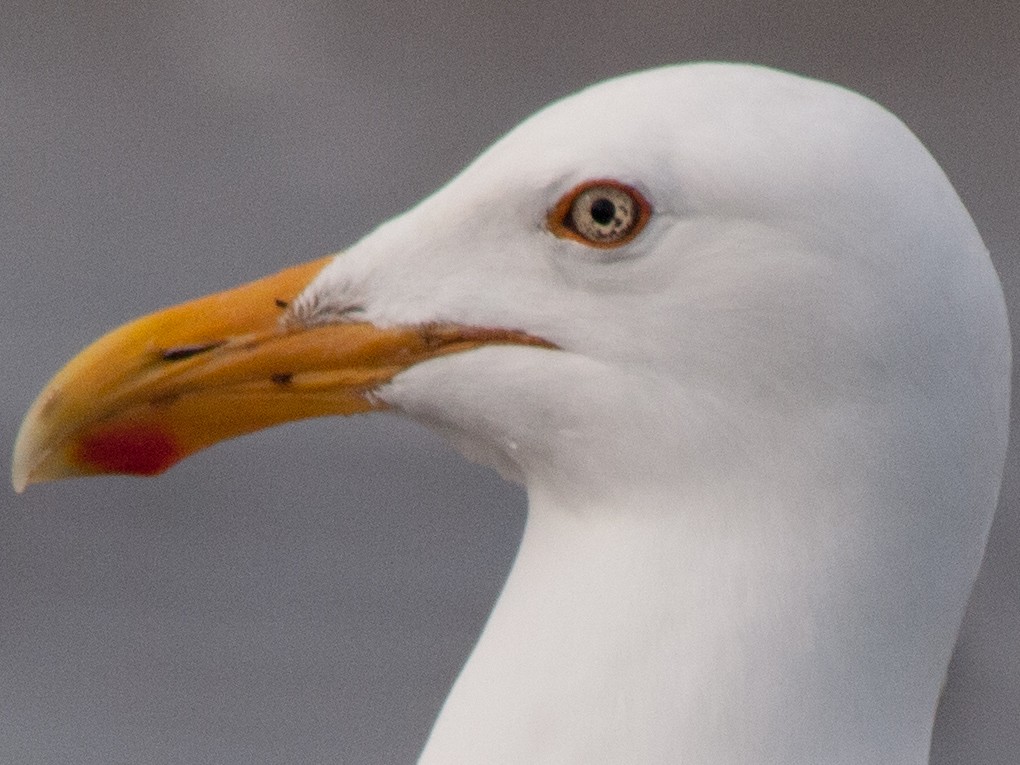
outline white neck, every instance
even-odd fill
[[[912,603],[919,577],[928,585],[928,561],[905,561],[895,576],[905,578],[890,588],[888,565],[883,571],[872,558],[890,553],[881,543],[847,546],[855,530],[844,528],[842,547],[833,546],[830,508],[773,507],[768,498],[706,497],[694,507],[678,507],[666,497],[644,497],[639,506],[572,509],[532,488],[528,522],[516,564],[477,647],[447,701],[421,759],[422,763],[497,762],[788,763],[918,764],[926,762],[932,722],[959,615],[954,606],[935,614],[926,600],[947,595],[937,584]],[[845,508],[847,518],[872,515],[866,508]],[[746,500],[755,504],[735,515],[734,505]]]
[[[929,408],[921,397],[872,382],[869,396],[833,395],[825,389],[742,398],[732,392],[724,401],[659,384],[661,378],[618,371],[600,376],[598,364],[566,354],[548,356],[492,349],[416,366],[386,391],[388,400],[445,434],[465,452],[525,477],[530,513],[517,559],[483,634],[448,698],[422,755],[422,763],[612,763],[920,765],[926,761],[937,699],[987,535],[1002,463],[982,455],[1004,452],[1005,431],[961,394],[955,407]],[[523,392],[482,383],[496,376],[530,381]],[[532,388],[558,396],[553,407],[528,404]]]

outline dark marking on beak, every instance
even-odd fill
[[[279,308],[284,309],[288,308],[289,304],[288,301],[278,298],[274,300],[276,306]]]
[[[289,385],[292,381],[293,377],[293,373],[274,373],[270,378],[273,383],[282,386]]]
[[[158,395],[150,401],[150,405],[157,408],[171,405],[180,398],[180,394],[176,392],[169,392]]]
[[[165,361],[178,361],[190,358],[196,355],[210,351],[223,345],[226,341],[215,341],[217,342],[195,344],[180,346],[162,351],[161,358]]]

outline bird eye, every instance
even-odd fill
[[[581,184],[562,197],[549,214],[547,220],[550,231],[557,236],[576,240],[593,246],[606,248],[619,246],[633,239],[646,224],[651,214],[651,206],[635,188],[613,180],[593,180]]]

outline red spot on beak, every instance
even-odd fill
[[[77,445],[76,456],[79,462],[101,473],[152,475],[161,473],[186,456],[170,433],[153,426],[132,425],[114,427],[89,434]]]

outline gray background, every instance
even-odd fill
[[[0,33],[0,245],[2,252],[0,423],[4,473],[18,422],[39,388],[70,355],[103,331],[144,311],[240,282],[347,245],[443,183],[494,139],[546,102],[606,76],[664,63],[695,59],[750,60],[843,83],[884,103],[911,125],[945,168],[976,220],[999,268],[1012,309],[1020,307],[1018,179],[1020,175],[1020,14],[1015,3],[777,2],[545,2],[499,4],[379,2],[191,2],[5,2]],[[430,433],[392,416],[296,424],[218,446],[155,480],[105,479],[40,486],[19,497],[0,487],[0,763],[229,763],[406,762],[414,757],[506,574],[523,520],[524,496],[488,471],[466,463]],[[958,649],[938,723],[935,763],[1020,762],[1020,485],[1014,448],[987,559]]]

